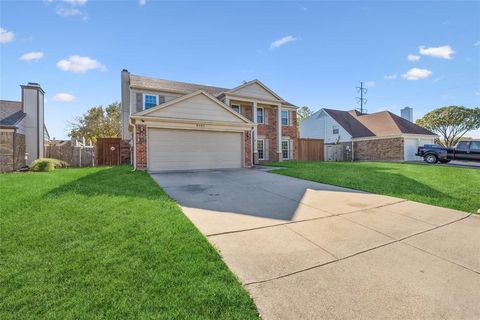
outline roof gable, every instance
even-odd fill
[[[354,138],[357,137],[365,137],[374,136],[375,134],[371,131],[366,126],[361,123],[353,116],[349,112],[345,111],[329,109],[322,109],[330,116],[343,128]]]
[[[239,123],[251,123],[251,121],[244,117],[204,91],[200,90],[167,102],[152,108],[133,114],[136,116],[143,116],[164,118],[197,120],[230,122]]]
[[[274,100],[285,101],[281,97],[277,95],[274,91],[270,89],[261,82],[256,79],[251,81],[250,81],[228,91],[226,92],[233,94],[241,95],[242,96],[251,97],[269,100]]]

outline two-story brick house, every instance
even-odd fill
[[[296,106],[286,101],[258,80],[246,82],[232,89],[157,79],[130,74],[126,69],[121,74],[123,139],[131,140],[133,151],[132,161],[136,169],[155,171],[209,169],[250,167],[257,163],[268,161],[279,161],[296,159],[297,137]]]

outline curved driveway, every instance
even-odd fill
[[[366,193],[269,173],[257,170],[240,169],[234,170],[151,174],[168,194],[177,200],[186,215],[220,252],[225,261],[251,294],[263,319],[386,319],[480,319],[480,216],[470,216],[465,213],[390,197]]]

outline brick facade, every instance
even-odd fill
[[[246,132],[242,135],[244,135],[244,167],[245,167],[249,168],[253,166],[253,159],[252,140],[252,136],[251,132]]]
[[[0,172],[5,172],[17,170],[26,164],[24,159],[26,150],[25,139],[25,135],[21,134],[12,131],[10,132],[0,132]]]
[[[139,170],[147,170],[147,129],[146,125],[136,125],[135,128],[136,132],[135,133],[135,141],[136,145],[135,148],[135,152],[136,168]]]
[[[399,138],[377,139],[368,140],[360,141],[354,141],[354,160],[365,160],[374,161],[383,160],[390,161],[395,160],[399,161],[404,160],[404,139],[400,137]]]

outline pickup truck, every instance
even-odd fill
[[[438,162],[443,163],[447,163],[452,160],[473,161],[480,161],[480,140],[471,140],[467,141],[463,141],[459,142],[455,148],[445,148],[438,145],[425,145],[422,147],[418,147],[417,150],[416,156],[423,157],[424,161],[431,164],[434,164]]]

